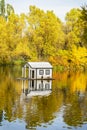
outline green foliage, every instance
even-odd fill
[[[82,39],[85,46],[87,47],[87,5],[84,5],[82,8],[81,14],[82,13],[81,17],[83,24],[83,28]]]
[[[6,6],[5,1],[6,0],[0,0],[0,16],[2,16],[7,19],[10,14],[13,13],[14,13],[14,7],[13,9],[12,5],[8,4]]]
[[[8,17],[11,13],[14,13],[14,8],[9,4],[7,4],[7,8],[6,11],[7,9],[7,13]]]
[[[5,16],[5,0],[0,0],[0,15]]]

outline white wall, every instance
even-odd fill
[[[52,78],[52,69],[35,69],[29,68],[29,78],[33,78],[31,77],[32,76],[32,72],[34,69],[34,78],[38,78],[37,79],[39,78],[40,80],[42,76],[44,77],[42,78],[49,78],[47,77]],[[41,76],[39,72],[40,70],[43,70],[43,73],[44,71],[43,76],[42,74]],[[50,70],[50,74],[48,75],[46,74],[46,70]],[[30,75],[30,70],[31,72],[31,76]]]
[[[43,78],[48,78],[48,77],[52,78],[52,69],[37,69],[37,78],[41,78],[43,75]],[[39,70],[43,70],[44,72],[44,74],[42,75],[39,74]],[[46,70],[50,70],[50,74],[48,75],[46,75]]]
[[[29,68],[29,78],[32,78],[32,72],[34,69],[34,78],[36,78],[36,69]],[[30,72],[31,70],[31,74],[30,76]]]

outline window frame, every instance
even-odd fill
[[[44,70],[40,69],[42,70],[39,70],[39,75],[44,75]]]
[[[45,84],[45,89],[48,90],[50,89],[50,84],[48,83]]]
[[[50,69],[46,69],[48,70],[45,70],[45,74],[48,75],[50,75]]]

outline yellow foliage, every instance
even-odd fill
[[[52,64],[57,66],[58,65],[67,68],[71,68],[76,67],[78,68],[87,66],[87,49],[83,44],[83,42],[81,42],[81,38],[83,27],[83,22],[81,22],[80,16],[82,11],[78,9],[74,9],[70,11],[71,12],[67,14],[66,19],[67,20],[65,25],[61,22],[59,18],[52,12],[54,11],[48,11],[44,12],[44,11],[34,6],[30,6],[30,11],[28,15],[23,14],[19,15],[12,13],[8,16],[7,21],[4,17],[0,16],[0,64],[15,63],[13,62],[17,60],[21,61],[34,60],[44,60],[48,61],[49,60]]]
[[[77,48],[76,46],[72,46],[72,56],[74,64],[79,65],[83,65],[84,66],[87,62],[87,49],[84,47],[79,47]]]

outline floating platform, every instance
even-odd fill
[[[19,80],[55,80],[52,78],[27,78],[22,77],[18,78],[15,79]]]
[[[29,91],[31,92],[27,94],[28,97],[37,96],[49,96],[52,92],[52,90],[46,90],[44,91]]]

